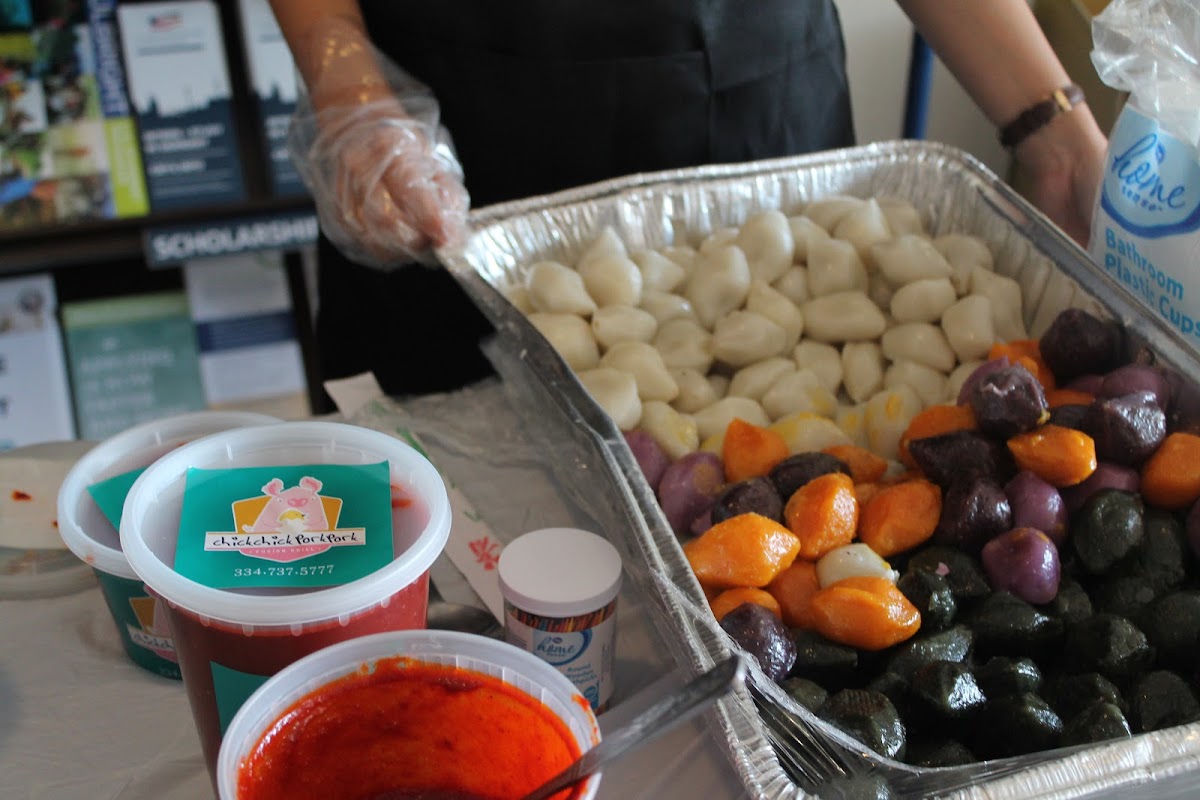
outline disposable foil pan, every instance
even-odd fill
[[[604,465],[623,490],[613,501],[632,505],[628,546],[645,557],[642,578],[653,587],[660,629],[681,662],[703,669],[729,651],[679,545],[622,436],[542,336],[504,296],[523,283],[529,266],[542,259],[572,262],[607,225],[632,249],[695,242],[718,227],[739,225],[754,211],[768,208],[791,212],[812,200],[834,194],[907,199],[923,214],[931,235],[960,231],[984,238],[996,256],[996,271],[1015,279],[1023,289],[1025,323],[1031,335],[1038,336],[1062,308],[1076,306],[1125,323],[1130,349],[1146,350],[1193,381],[1200,377],[1200,361],[1172,331],[1142,313],[1104,272],[1093,267],[1085,252],[975,159],[953,148],[924,142],[892,142],[792,158],[642,174],[478,210],[472,216],[474,231],[463,250],[438,254],[496,326],[517,367],[505,378],[539,384],[566,415],[603,440]],[[1200,768],[1200,723],[1087,747],[954,768],[920,769],[874,755],[797,705],[756,671],[757,684],[777,704],[811,727],[854,770],[885,776],[900,795],[978,798],[1079,797]],[[764,798],[804,797],[807,792],[783,770],[766,736],[765,725],[747,692],[726,699],[712,716],[729,757],[750,796]]]

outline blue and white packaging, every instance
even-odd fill
[[[119,4],[117,10],[127,78],[138,125],[152,212],[208,205],[235,204],[244,200],[245,194],[237,133],[234,126],[233,102],[218,6],[210,0],[171,0],[167,2]]]
[[[288,127],[296,105],[298,76],[290,51],[267,0],[238,0],[245,56],[262,128],[262,137],[266,150],[270,187],[274,196],[293,196],[306,194],[307,189],[291,161],[287,146]]]
[[[1094,49],[1091,56],[1103,82],[1131,95],[1112,132],[1088,248],[1093,259],[1154,315],[1163,320],[1196,350],[1200,350],[1200,6],[1193,0],[1114,0],[1093,22]]]

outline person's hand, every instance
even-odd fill
[[[440,133],[410,116],[396,99],[389,97],[358,106],[329,105],[317,115],[317,134],[310,146],[307,162],[312,168],[307,176],[324,233],[353,260],[385,268],[417,260],[428,260],[430,248],[456,244],[465,238],[469,197],[461,181],[461,172],[448,142],[430,139]]]
[[[1030,199],[1047,216],[1083,247],[1087,246],[1095,203],[1102,179],[1107,142],[1086,105],[1080,105],[1070,112],[1059,116],[1024,140],[1016,149],[1015,157],[1031,178]]]
[[[288,144],[291,157],[312,195],[323,232],[353,261],[387,269],[415,261],[434,263],[430,248],[456,245],[465,238],[469,199],[447,130],[439,124],[439,107],[430,90],[392,63],[372,46],[359,21],[339,19],[322,26],[301,60],[306,78],[289,131]]]

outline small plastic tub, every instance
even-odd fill
[[[587,702],[563,676],[541,660],[506,643],[471,634],[445,631],[407,631],[372,635],[328,647],[289,666],[259,688],[237,713],[221,746],[217,771],[217,788],[219,800],[246,800],[239,795],[239,780],[255,756],[265,757],[256,750],[276,748],[286,736],[264,742],[264,737],[304,713],[306,696],[321,697],[322,712],[329,708],[330,696],[320,691],[334,682],[369,681],[383,669],[402,669],[412,663],[448,666],[493,677],[542,703],[545,710],[564,722],[580,753],[600,743],[600,730]],[[388,786],[398,796],[473,795],[467,786]],[[297,782],[307,787],[337,785],[339,775],[304,773],[304,763],[287,766],[297,774]],[[602,779],[598,772],[581,783],[570,796],[571,800],[592,800]],[[495,762],[485,754],[463,765],[466,771],[495,771]],[[322,733],[344,733],[326,715],[320,724],[307,727],[301,739],[315,729]],[[401,780],[409,779],[421,759],[406,750]],[[370,768],[387,762],[387,752],[374,740]],[[329,759],[349,771],[348,779],[358,779],[356,766]],[[436,753],[435,769],[448,762],[444,751]],[[278,749],[266,758],[287,758]],[[321,743],[300,741],[300,746],[319,747]],[[370,717],[368,713],[354,712],[356,720]],[[491,740],[503,742],[504,736],[498,732]],[[395,747],[412,746],[402,739]]]
[[[529,532],[518,537],[503,548],[498,565],[498,579],[504,602],[505,640],[549,663],[569,679],[588,700],[596,714],[605,710],[613,694],[618,596],[622,580],[622,565],[619,553],[611,543],[597,534],[573,528],[549,528]]]
[[[425,627],[428,592],[428,570],[443,549],[449,533],[451,512],[444,484],[434,466],[412,447],[384,433],[333,422],[284,422],[273,425],[226,431],[186,445],[162,458],[144,472],[130,490],[121,527],[121,543],[132,567],[153,593],[165,600],[182,674],[208,767],[213,780],[222,733],[241,705],[269,677],[300,658],[332,644],[368,634]],[[323,464],[367,464],[388,461],[391,484],[403,487],[412,502],[392,505],[393,561],[362,578],[330,587],[225,590],[206,586],[178,574],[174,567],[187,469],[226,469],[239,467]]]
[[[77,461],[62,482],[57,499],[57,524],[64,543],[80,559],[92,567],[112,616],[125,651],[135,664],[160,676],[179,680],[180,673],[173,641],[160,603],[150,595],[122,552],[118,530],[103,513],[88,491],[88,487],[119,475],[147,467],[164,454],[190,441],[228,429],[279,422],[276,418],[261,414],[246,412],[203,411],[158,419],[137,425],[111,437],[92,448]]]

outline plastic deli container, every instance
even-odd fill
[[[88,487],[124,473],[147,467],[164,454],[190,441],[224,430],[279,422],[276,418],[261,414],[246,412],[203,411],[158,419],[137,425],[111,437],[92,448],[75,463],[62,482],[57,499],[57,518],[60,534],[70,550],[93,569],[125,650],[134,663],[158,675],[178,679],[180,675],[174,644],[160,603],[149,594],[122,551],[118,532],[88,492]]]
[[[208,766],[213,777],[222,733],[243,701],[270,676],[306,655],[334,643],[378,632],[425,628],[429,570],[448,539],[451,515],[445,486],[433,465],[412,447],[384,433],[333,422],[287,422],[220,433],[177,449],[146,470],[130,490],[121,527],[121,542],[135,572],[155,594],[164,599],[184,681]],[[223,469],[243,467],[324,464],[369,464],[388,461],[391,484],[403,487],[411,502],[392,505],[393,561],[352,582],[322,588],[216,589],[185,578],[173,569],[188,468]]]
[[[615,546],[597,534],[572,528],[549,528],[522,534],[502,550],[498,566],[498,579],[504,602],[505,640],[551,664],[575,685],[598,713],[606,708],[613,693],[616,629],[616,606],[622,578],[622,563]]]
[[[266,733],[274,730],[284,716],[298,701],[333,681],[350,676],[368,677],[377,671],[381,661],[400,659],[454,667],[494,677],[539,701],[566,725],[581,753],[600,743],[599,726],[588,704],[561,674],[539,659],[508,644],[472,634],[444,631],[404,631],[364,637],[332,646],[299,660],[262,685],[240,709],[229,728],[220,750],[217,771],[217,788],[219,800],[239,800],[238,785],[242,770]],[[584,780],[570,796],[571,800],[592,800],[598,789],[602,775],[597,773]],[[396,796],[450,795],[445,786],[426,787],[396,787]],[[303,775],[298,778],[306,785],[336,785],[337,775]],[[493,770],[490,758],[466,765],[469,770]],[[412,763],[422,763],[418,756]],[[445,757],[439,752],[436,761]]]
[[[58,523],[58,491],[69,469],[97,442],[76,440],[46,442],[0,451],[0,482],[6,474],[10,479],[1,491],[12,491],[7,500],[0,495],[0,515],[5,526],[21,526],[35,538],[38,532],[47,536],[47,541],[62,540]],[[29,548],[26,541],[9,541],[7,546],[0,546],[0,600],[48,598],[78,592],[97,585],[96,571],[63,546]],[[4,463],[11,460],[26,462],[17,467]],[[18,501],[19,491],[27,495]]]

